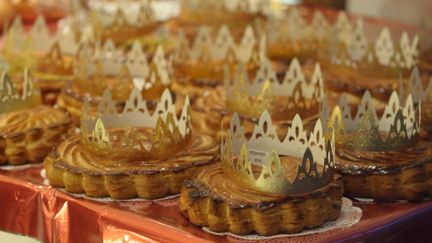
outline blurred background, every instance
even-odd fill
[[[418,26],[424,25],[428,27],[432,26],[432,1],[428,0],[302,0],[272,0],[278,3],[289,4],[303,4],[321,6],[345,10],[352,13],[362,15],[382,18]],[[73,9],[73,1],[78,1],[85,5],[88,4],[88,0],[0,0],[0,20],[3,24],[4,21],[20,14],[25,21],[31,21],[38,13],[42,13],[50,20],[55,20],[64,16]],[[175,5],[178,4],[178,0],[157,0],[158,4],[155,6],[163,7],[163,11],[170,7],[175,11]]]

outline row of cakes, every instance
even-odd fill
[[[75,80],[61,93],[82,95],[81,103],[62,106],[79,118],[81,134],[69,135],[44,161],[51,185],[62,187],[71,192],[82,192],[95,197],[110,196],[117,199],[134,197],[157,198],[181,192],[179,203],[181,212],[195,224],[209,227],[215,231],[229,231],[240,234],[255,233],[266,235],[282,232],[292,233],[315,227],[338,217],[340,209],[343,179],[346,195],[390,199],[418,200],[429,195],[430,169],[428,158],[429,149],[419,138],[421,97],[425,96],[419,87],[419,75],[413,75],[411,90],[414,96],[392,94],[389,104],[375,107],[368,92],[358,104],[356,115],[352,119],[346,96],[342,99],[340,108],[331,113],[325,108],[324,83],[319,65],[315,65],[312,71],[302,68],[299,61],[295,60],[285,66],[277,62],[267,60],[260,50],[260,41],[252,42],[252,47],[239,52],[253,40],[253,30],[247,29],[239,47],[234,47],[232,55],[243,57],[249,52],[253,65],[244,62],[238,65],[239,60],[218,63],[208,59],[198,59],[189,63],[193,74],[193,66],[212,62],[213,70],[209,65],[210,81],[218,80],[219,85],[188,82],[180,83],[177,79],[185,75],[172,75],[170,64],[161,64],[165,55],[155,53],[150,66],[145,58],[127,59],[137,53],[140,45],[135,44],[129,54],[121,54],[110,44],[89,50],[83,49],[77,70],[73,75]],[[6,100],[22,102],[26,104],[4,112],[4,117],[14,114],[23,114],[31,122],[17,122],[41,130],[51,130],[53,123],[32,115],[30,111],[42,105],[26,94],[36,93],[30,77],[25,73],[22,93],[18,92],[6,74],[2,78],[2,95]],[[40,141],[43,136],[25,135],[27,140],[16,140],[8,133],[12,128],[18,130],[15,118],[8,118],[6,123],[4,149],[6,155],[15,150],[13,140],[26,147],[8,157],[18,157],[28,154],[36,143],[51,147],[62,139],[59,135],[51,145]],[[153,87],[154,81],[164,84],[161,78],[167,76],[174,90],[161,92],[162,88],[149,94],[161,94],[161,99],[146,97],[145,86]],[[218,124],[223,120],[230,129],[218,133],[221,125],[200,127],[206,117]],[[407,157],[401,162],[381,163],[395,157],[396,152]],[[210,52],[214,46],[196,41],[199,50]],[[135,64],[140,64],[154,70],[143,73],[141,65],[133,75],[121,75],[133,72]],[[191,106],[186,96],[188,88],[199,86],[198,91],[192,93]],[[218,116],[209,117],[208,107],[216,103]],[[222,70],[224,78],[214,78],[214,69]],[[220,157],[218,152],[219,136],[223,137]],[[65,112],[50,107],[50,114]],[[334,172],[334,167],[343,175],[342,179]],[[353,160],[358,154],[365,155],[359,160]],[[175,73],[185,68],[175,68]],[[191,50],[187,57],[194,57]],[[377,119],[384,109],[385,114]],[[376,187],[377,183],[387,186]]]

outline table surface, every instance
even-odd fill
[[[17,170],[7,171],[0,170],[0,205],[2,205],[2,217],[0,217],[0,230],[12,232],[31,236],[44,241],[59,242],[77,242],[100,241],[110,239],[136,239],[141,241],[200,242],[215,241],[219,242],[236,241],[236,238],[216,236],[205,232],[200,228],[192,225],[179,213],[177,206],[177,198],[160,201],[145,201],[141,200],[100,202],[83,198],[60,191],[45,184],[44,179],[41,175],[41,166]],[[429,218],[432,214],[432,200],[418,203],[398,202],[358,202],[354,201],[354,205],[363,209],[363,216],[358,223],[349,228],[343,228],[306,236],[283,238],[289,242],[308,242],[312,241],[331,242],[342,240],[349,240],[356,241],[365,239],[378,238],[389,239],[406,230],[410,230],[410,225],[424,218]],[[420,238],[429,237],[424,232]]]

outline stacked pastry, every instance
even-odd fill
[[[160,100],[152,111],[150,103],[142,99],[140,90],[134,87],[122,111],[118,112],[111,92],[106,90],[100,102],[94,119],[89,110],[89,103],[85,103],[81,117],[81,135],[72,136],[60,144],[56,149],[45,161],[45,166],[50,184],[54,186],[63,187],[69,192],[82,193],[94,197],[102,197],[109,196],[115,199],[121,199],[137,197],[148,199],[162,198],[168,195],[179,193],[183,180],[191,177],[201,170],[215,161],[218,145],[212,137],[191,131],[189,102],[186,98],[180,117],[177,116],[172,97],[169,91],[165,90]]]
[[[296,233],[305,229],[317,227],[328,221],[335,220],[339,215],[341,206],[342,186],[340,178],[333,173],[334,159],[334,152],[330,141],[324,137],[323,129],[319,120],[310,135],[304,130],[301,118],[296,115],[283,140],[279,139],[276,129],[268,112],[264,112],[255,127],[251,136],[247,138],[238,116],[234,115],[227,135],[222,143],[220,162],[208,167],[202,171],[193,179],[186,181],[181,191],[179,206],[182,213],[194,224],[200,226],[208,226],[212,231],[221,232],[231,232],[242,235],[254,232],[260,235],[272,235],[280,233]]]
[[[7,73],[3,72],[0,81],[0,165],[19,165],[29,163],[40,163],[55,145],[59,143],[71,124],[71,120],[68,114],[60,110],[48,106],[42,105],[40,91],[35,85],[27,69],[24,72],[22,84],[22,92],[19,92]]]

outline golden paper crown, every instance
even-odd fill
[[[272,68],[269,60],[262,60],[258,70],[254,78],[249,80],[247,71],[245,70],[244,66],[240,65],[235,74],[230,73],[230,69],[226,68],[225,79],[226,103],[228,108],[233,111],[245,116],[257,118],[266,110],[268,110],[279,117],[292,110],[301,111],[317,114],[324,96],[324,92],[323,81],[320,66],[317,62],[315,66],[313,74],[310,80],[306,80],[305,75],[298,60],[294,58],[288,68],[282,81],[281,82]],[[283,103],[275,103],[275,97],[284,97]]]
[[[92,117],[90,113],[88,101],[84,104],[81,119],[81,130],[82,142],[88,146],[91,151],[108,156],[124,156],[144,158],[161,158],[181,149],[184,144],[188,142],[192,132],[191,128],[190,107],[188,96],[186,99],[180,116],[178,119],[171,94],[168,89],[164,91],[160,100],[157,104],[153,112],[148,111],[152,105],[143,99],[139,90],[135,87],[130,94],[125,106],[122,111],[118,111],[114,102],[110,90],[106,90],[98,107],[96,117]],[[145,129],[143,133],[139,130]],[[115,132],[119,130],[123,132]]]
[[[266,110],[261,116],[250,138],[246,138],[237,113],[232,118],[229,131],[227,137],[223,139],[221,147],[221,158],[223,167],[228,174],[236,178],[258,190],[271,193],[282,194],[295,194],[313,191],[328,184],[332,181],[334,163],[334,148],[332,144],[333,138],[325,138],[320,120],[317,121],[312,132],[308,135],[304,129],[302,120],[298,114],[294,117],[292,125],[288,129],[287,134],[283,141],[280,141],[269,113]],[[293,163],[297,158],[302,161],[295,172],[286,171],[286,160],[282,157],[288,157],[288,163]],[[262,167],[261,172],[257,171],[254,167]],[[291,174],[291,178],[287,177]]]
[[[385,27],[381,31],[377,39],[371,41],[366,36],[363,25],[363,21],[359,18],[350,31],[349,27],[344,35],[336,34],[338,30],[336,27],[331,32],[334,38],[330,39],[331,44],[330,51],[330,56],[332,64],[341,65],[360,70],[368,70],[372,71],[376,70],[376,73],[383,72],[383,67],[396,70],[405,69],[409,69],[417,64],[419,55],[418,44],[419,40],[416,34],[411,41],[407,33],[403,32],[399,42],[392,39],[389,29]]]
[[[204,15],[209,12],[214,13],[218,13],[223,12],[224,14],[231,13],[259,14],[266,15],[270,14],[272,1],[268,0],[208,0],[204,1],[200,0],[186,0],[182,2],[182,12],[185,12],[189,14],[193,13],[198,15],[201,14],[203,18],[208,17]]]
[[[417,103],[413,102],[413,96],[409,93],[403,106],[401,99],[396,91],[393,92],[380,118],[376,113],[380,112],[375,109],[372,98],[368,90],[362,97],[361,103],[357,108],[356,114],[352,116],[351,108],[346,95],[342,95],[339,106],[334,109],[329,120],[329,126],[336,134],[337,143],[357,150],[364,150],[381,151],[397,149],[417,142],[419,136],[421,116],[421,102]]]
[[[8,65],[8,69],[12,72],[20,72],[27,67],[31,69],[36,77],[47,80],[52,79],[70,77],[73,70],[73,57],[81,44],[87,40],[83,35],[79,41],[71,30],[66,28],[58,28],[54,34],[50,34],[44,16],[39,15],[29,32],[25,31],[20,17],[17,17],[12,24],[6,31],[4,45],[2,52]]]
[[[0,82],[0,114],[3,113],[13,112],[14,111],[24,109],[31,109],[38,106],[42,103],[39,89],[35,85],[33,80],[30,76],[28,69],[24,70],[22,85],[22,92],[18,91],[14,83],[6,72],[2,72]]]
[[[328,48],[328,36],[331,26],[329,22],[319,10],[314,11],[310,23],[302,14],[300,9],[296,7],[293,7],[288,9],[283,15],[278,18],[273,18],[268,21],[266,28],[269,45],[269,55],[272,57],[286,57],[286,55],[299,56],[312,56],[324,51],[323,49]],[[345,26],[350,24],[346,16],[343,12],[340,12],[335,23],[339,30],[344,31]]]
[[[265,54],[266,41],[265,40],[265,35],[256,35],[251,26],[247,26],[241,39],[238,43],[236,43],[227,26],[223,24],[220,28],[215,38],[213,38],[209,27],[204,26],[200,27],[197,35],[191,46],[183,32],[180,32],[178,45],[175,51],[174,60],[177,63],[182,63],[186,61],[194,61],[202,63],[207,63],[211,66],[212,62],[247,63],[258,62]]]
[[[171,84],[171,65],[169,61],[165,59],[165,55],[162,46],[158,47],[150,64],[147,60],[147,56],[143,51],[139,42],[135,41],[130,51],[124,55],[120,49],[117,49],[112,41],[108,39],[102,47],[93,49],[87,45],[82,48],[78,54],[78,62],[76,72],[75,70],[76,81],[81,88],[89,93],[100,94],[108,87],[112,87],[114,95],[118,93],[129,93],[134,85],[144,92],[162,87],[164,89]]]
[[[120,1],[98,0],[94,0],[89,2],[90,13],[89,13],[93,31],[98,38],[104,40],[108,38],[118,41],[129,38],[140,36],[154,29],[156,22],[154,12],[151,6],[151,0],[126,0]]]

